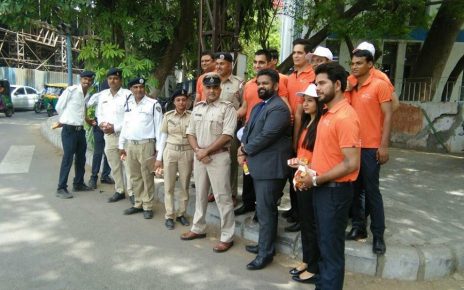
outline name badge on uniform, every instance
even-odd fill
[[[172,120],[168,120],[168,123],[170,123],[174,125],[176,125],[176,123]]]
[[[200,114],[196,113],[195,116],[202,117],[202,114]]]

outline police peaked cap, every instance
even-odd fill
[[[122,70],[119,68],[110,68],[107,73],[107,77],[111,76],[112,75],[118,76],[118,77],[122,78]]]
[[[140,77],[137,77],[129,81],[128,86],[130,88],[135,85],[140,84],[144,86],[145,86],[145,84],[146,80],[144,78]]]
[[[212,73],[214,74],[209,74],[204,77],[203,80],[203,85],[206,86],[220,86],[221,82],[219,75]]]
[[[220,59],[225,60],[232,63],[233,62],[233,58],[232,54],[231,54],[227,52],[219,52],[215,54],[215,59]]]
[[[95,73],[92,71],[84,71],[80,73],[80,77],[82,78],[84,77],[93,78],[95,77]]]

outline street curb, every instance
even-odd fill
[[[387,253],[383,256],[373,255],[371,241],[363,243],[351,241],[347,241],[345,247],[345,266],[347,271],[390,279],[407,280],[412,281],[433,280],[450,276],[456,272],[464,271],[464,242],[457,241],[446,244],[416,246],[410,245],[395,245],[387,244]],[[300,233],[288,233],[284,231],[286,222],[279,216],[278,233],[276,244],[277,251],[297,259],[302,259]],[[259,227],[252,219],[253,213],[236,217],[236,224],[235,235],[256,243],[258,241]],[[41,124],[41,132],[55,147],[62,148],[60,133],[61,129],[51,129],[52,124],[58,121],[57,115],[48,119]],[[220,218],[215,202],[208,204],[206,220],[208,224],[220,225]],[[164,188],[162,179],[155,179],[155,193],[159,202],[164,203]],[[195,190],[191,188],[187,214],[193,216],[195,209]],[[86,154],[86,163],[91,166],[93,152],[89,149]]]

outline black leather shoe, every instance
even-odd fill
[[[144,211],[142,210],[144,209],[140,208],[130,207],[132,208],[127,209],[124,211],[124,215],[131,215],[137,213]]]
[[[373,253],[380,255],[381,255],[385,254],[386,250],[386,246],[383,237],[375,237],[374,235],[373,240]]]
[[[165,221],[165,225],[167,229],[172,230],[174,229],[175,225],[173,219],[166,219]]]
[[[295,267],[296,268],[292,268],[289,272],[289,274],[293,276],[297,276],[301,274],[302,272],[306,271],[306,269],[300,270],[299,270]]]
[[[135,205],[135,196],[133,195],[132,194],[129,198],[132,205]]]
[[[283,218],[290,218],[288,217],[293,216],[293,212],[292,209],[290,209],[288,210],[283,212],[281,215]]]
[[[253,253],[254,254],[258,254],[259,250],[259,246],[257,245],[247,245],[245,248],[247,252]]]
[[[179,222],[184,226],[189,226],[190,224],[188,220],[185,216],[179,216],[181,217],[177,217],[176,220],[178,222]]]
[[[144,219],[152,219],[153,217],[153,211],[151,210],[143,210],[143,215]]]
[[[96,178],[92,178],[92,176],[89,180],[88,185],[89,188],[93,189],[93,190],[97,188],[97,180]]]
[[[301,279],[299,275],[295,276],[292,276],[292,278],[293,280],[301,283],[314,284],[315,284],[317,279],[317,275],[313,275],[312,277],[305,279]]]
[[[113,196],[108,199],[108,201],[109,203],[116,202],[120,200],[125,199],[125,195],[126,194],[122,193],[115,192]]]
[[[234,211],[235,216],[243,215],[243,214],[254,211],[255,209],[255,207],[254,206],[250,206],[243,204],[242,206],[235,210]]]
[[[73,190],[74,192],[87,191],[92,191],[93,189],[88,186],[87,185],[83,183],[84,184],[77,184],[73,185]]]
[[[66,188],[61,188],[63,189],[58,189],[56,193],[56,196],[60,198],[65,199],[73,198],[73,195],[70,193],[69,192]]]
[[[284,228],[284,231],[287,232],[297,232],[301,230],[301,228],[300,223],[296,223],[294,224],[293,224]]]
[[[251,262],[248,264],[247,265],[247,269],[250,270],[258,270],[262,269],[272,262],[273,261],[273,257],[272,256],[270,257],[264,257],[266,258],[257,257]]]
[[[362,229],[355,227],[354,226],[346,236],[346,240],[353,240],[357,241],[362,239],[366,239],[367,237],[367,233],[365,229]]]
[[[101,183],[108,184],[115,184],[115,182],[110,176],[107,176],[103,177],[100,179]]]
[[[291,224],[296,223],[297,223],[297,219],[293,216],[288,216],[290,217],[286,218],[287,223]]]

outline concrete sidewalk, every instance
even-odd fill
[[[378,257],[372,253],[372,237],[370,236],[366,243],[346,242],[346,270],[385,278],[405,280],[430,280],[448,276],[455,272],[464,270],[464,156],[457,156],[398,149],[391,149],[389,162],[381,169],[381,189],[384,200],[387,228],[385,234],[387,249],[386,255]],[[301,246],[299,233],[284,233],[283,228],[288,225],[284,219],[279,219],[278,251],[301,259]],[[252,221],[252,214],[236,217],[236,235],[252,241],[258,241],[258,225]],[[51,124],[56,121],[56,117],[52,117],[42,124],[42,134],[56,146],[61,148],[60,130],[50,130]],[[219,217],[215,203],[209,203],[207,222],[219,225]],[[164,193],[161,179],[156,179],[156,194],[160,202],[164,201]],[[195,199],[195,192],[192,188],[188,213],[193,216]],[[285,195],[281,206],[283,211],[288,206],[288,196]],[[91,162],[91,152],[87,153],[87,163]]]

